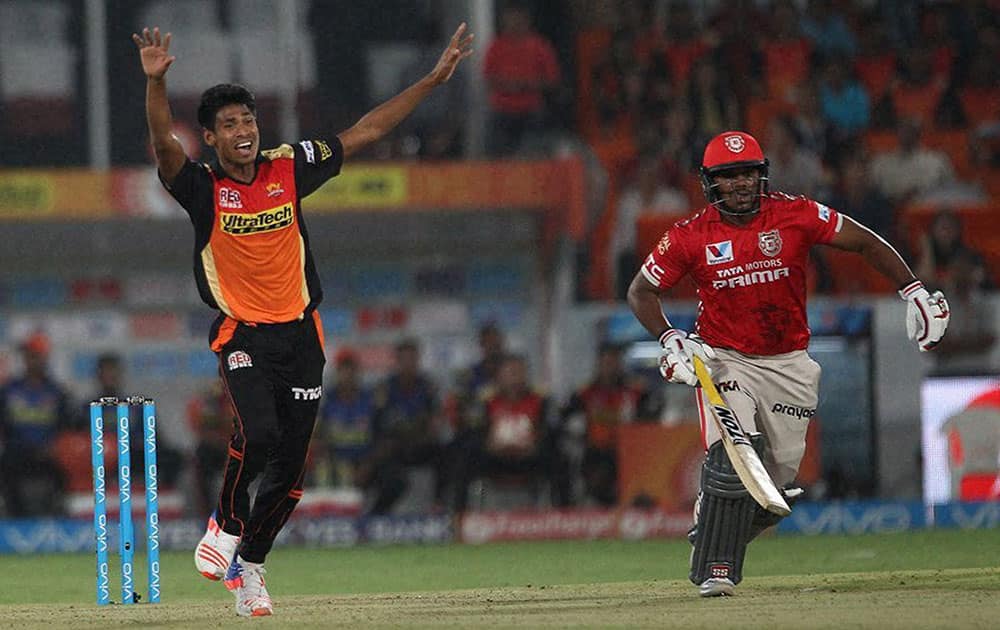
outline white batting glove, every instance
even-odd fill
[[[942,292],[929,293],[920,280],[915,280],[898,291],[899,296],[907,303],[906,328],[909,339],[916,342],[920,351],[925,352],[936,346],[945,333],[950,319],[950,308]]]
[[[671,382],[697,386],[698,380],[694,370],[693,357],[698,355],[705,364],[716,358],[715,351],[696,334],[686,332],[682,330],[670,328],[660,336],[659,341],[664,353],[660,358],[660,371],[664,379]]]

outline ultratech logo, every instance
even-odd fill
[[[289,203],[279,207],[252,214],[220,213],[221,230],[228,234],[239,236],[273,231],[290,226],[294,220],[294,212],[293,205]]]
[[[802,419],[808,419],[815,415],[817,409],[811,408],[807,408],[791,405],[779,403],[775,403],[772,408],[771,411],[775,413],[780,413]]]

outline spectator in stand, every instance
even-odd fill
[[[374,396],[362,384],[358,358],[355,352],[348,348],[343,348],[335,354],[335,377],[333,383],[328,387],[320,413],[318,450],[317,457],[318,481],[321,485],[356,486],[365,469],[366,461],[372,446],[372,430],[375,411]]]
[[[799,86],[796,111],[792,116],[794,131],[801,147],[821,157],[823,163],[830,163],[839,151],[839,147],[832,147],[831,126],[823,112],[818,86],[816,82],[810,80]],[[735,125],[726,129],[737,128]]]
[[[680,219],[691,209],[687,196],[672,182],[668,181],[660,161],[652,157],[641,158],[634,180],[627,185],[621,194],[617,209],[611,249],[616,266],[615,277],[618,297],[623,298],[636,268],[640,265],[636,248],[636,222],[640,215],[650,213],[671,214]]]
[[[901,53],[899,57],[900,65],[896,78],[890,91],[890,99],[896,122],[903,120],[916,120],[924,127],[932,125],[937,119],[939,106],[948,83],[947,75],[934,74],[930,52],[927,48],[916,46]]]
[[[712,54],[716,67],[725,69],[729,77],[740,77],[740,81],[733,81],[727,86],[741,105],[745,105],[751,97],[761,98],[768,96],[763,88],[765,84],[765,56],[762,45],[766,39],[760,36],[766,26],[767,22],[754,0],[732,0],[731,2],[719,3],[717,10],[711,16],[709,20],[710,27],[708,38],[716,43]]]
[[[455,476],[456,485],[453,506],[459,513],[466,509],[469,486],[474,480],[486,476],[512,476],[524,479],[535,491],[539,491],[544,481],[552,478],[553,471],[560,469],[552,439],[551,405],[549,399],[533,389],[528,381],[528,366],[524,357],[517,355],[506,355],[500,365],[495,393],[484,401],[479,421],[465,436],[462,448],[456,449],[457,461]],[[558,495],[558,487],[553,487],[556,505],[565,505],[569,497]]]
[[[489,130],[488,153],[497,157],[508,156],[516,152],[525,138],[545,130],[548,94],[558,85],[560,74],[556,53],[551,43],[533,30],[531,15],[525,7],[512,4],[502,9],[500,33],[490,44],[485,55],[483,70],[489,89],[489,102],[492,115]]]
[[[634,45],[627,31],[619,30],[612,35],[611,45],[604,50],[602,55],[593,66],[590,79],[598,128],[600,132],[611,132],[626,129],[634,123],[632,118],[639,108],[643,87],[642,71],[634,53]]]
[[[963,227],[959,216],[949,211],[940,211],[934,217],[927,232],[921,240],[919,256],[915,271],[931,285],[943,289],[947,284],[955,282],[951,277],[957,273],[953,268],[955,260],[964,259],[967,264],[962,268],[967,270],[973,287],[982,290],[993,288],[993,281],[982,255],[966,243],[963,236]]]
[[[867,156],[861,151],[845,152],[837,170],[836,183],[828,204],[842,213],[850,216],[890,242],[899,249],[904,240],[897,231],[896,209],[872,184],[869,177]]]
[[[890,127],[892,123],[892,112],[890,90],[895,79],[897,64],[897,56],[890,43],[880,14],[873,10],[863,14],[859,22],[860,32],[860,51],[853,64],[855,72],[868,93],[872,112],[872,126],[880,129]]]
[[[561,433],[574,442],[582,442],[582,462],[574,456],[579,448],[569,448],[560,461],[567,463],[575,459],[580,463],[579,470],[583,481],[584,503],[594,503],[604,506],[614,506],[617,502],[617,448],[619,427],[634,421],[655,418],[656,411],[651,408],[651,397],[641,382],[629,378],[623,365],[621,348],[615,344],[603,343],[599,349],[594,378],[590,383],[574,392],[561,414]],[[571,473],[568,478],[576,477]]]
[[[839,7],[835,7],[833,0],[814,0],[806,5],[806,10],[801,19],[800,26],[802,33],[812,44],[817,53],[826,59],[836,56],[852,57],[857,53],[858,47],[857,39]]]
[[[921,143],[922,124],[916,119],[905,119],[897,125],[898,146],[895,150],[875,155],[871,163],[871,177],[874,184],[889,201],[900,207],[905,205],[925,194],[936,193],[955,184],[955,175],[950,159],[943,152],[925,147]]]
[[[787,114],[773,118],[768,127],[768,154],[771,167],[769,178],[769,186],[771,190],[778,190],[794,195],[804,195],[811,198],[819,197],[826,182],[823,166],[818,155],[799,146],[795,134],[793,121]]]
[[[794,103],[796,86],[807,80],[811,69],[812,45],[808,39],[804,37],[799,25],[799,18],[795,5],[789,0],[778,0],[772,4],[770,20],[766,21],[770,28],[770,35],[765,38],[761,46],[764,54],[765,74],[768,90],[765,96],[780,102]]]
[[[711,138],[728,129],[733,129],[739,126],[740,107],[730,87],[729,79],[716,64],[712,58],[706,55],[699,58],[692,64],[690,80],[686,95],[688,108],[692,115],[694,130],[697,139],[693,144],[701,147]]]
[[[478,340],[480,359],[472,365],[459,371],[456,377],[456,387],[445,402],[444,411],[454,437],[453,444],[461,443],[465,435],[478,420],[482,402],[494,393],[497,372],[506,352],[506,344],[503,332],[496,322],[488,321],[481,326],[478,333]]]
[[[111,397],[124,401],[130,395],[123,386],[122,358],[117,353],[109,352],[100,355],[95,364],[95,377],[97,388],[90,397],[85,399],[83,426],[89,427],[89,402],[105,397]],[[184,464],[184,456],[180,450],[172,445],[163,428],[162,418],[157,433],[157,465],[159,476],[158,481],[164,488],[174,488],[177,483]],[[130,464],[133,470],[143,470],[144,454],[144,433],[141,410],[138,406],[130,409]],[[111,406],[103,408],[105,427],[116,426],[116,410]]]
[[[657,152],[663,162],[664,168],[678,178],[684,174],[695,172],[700,162],[700,157],[695,149],[697,140],[696,132],[690,108],[684,99],[677,99],[672,102],[663,117],[657,130],[658,142],[651,148]]]
[[[820,85],[820,98],[823,115],[829,121],[835,144],[842,145],[855,139],[869,127],[871,118],[871,105],[868,93],[864,85],[853,76],[851,64],[847,58],[834,58],[825,67],[823,80]]]
[[[994,127],[1000,124],[1000,65],[998,61],[1000,51],[992,51],[983,47],[972,56],[965,79],[956,92],[960,105],[962,116],[967,125],[974,129]]]
[[[420,369],[420,346],[414,339],[404,339],[397,344],[395,350],[395,370],[376,388],[373,424],[371,456],[361,475],[361,484],[372,493],[370,513],[380,515],[389,514],[408,488],[408,470],[420,466],[429,466],[435,473],[435,502],[440,504],[446,479],[442,473],[444,449],[437,432],[438,401],[434,385]]]
[[[0,472],[3,497],[7,516],[17,518],[62,512],[64,480],[50,448],[59,433],[70,428],[74,419],[65,390],[48,374],[48,359],[51,348],[50,340],[42,333],[34,333],[19,346],[23,363],[23,374],[7,383],[0,391]]]
[[[952,314],[947,337],[943,339],[933,354],[935,375],[962,375],[995,373],[995,365],[991,364],[989,357],[996,342],[996,312],[991,301],[984,291],[986,271],[981,258],[974,252],[968,249],[960,249],[953,255],[948,271],[942,283],[942,289],[948,292]]]
[[[485,391],[494,387],[500,365],[506,355],[506,343],[503,331],[496,322],[490,321],[481,326],[478,333],[478,343],[480,351],[480,360],[470,367],[465,375],[461,379],[461,386],[475,395],[481,395]]]
[[[703,30],[697,22],[691,3],[685,0],[675,0],[668,5],[666,28],[666,38],[663,44],[663,53],[670,68],[671,74],[679,85],[687,85],[693,65],[710,51],[710,46],[702,34]]]
[[[221,488],[222,477],[220,473],[225,468],[230,452],[228,446],[234,431],[235,413],[230,399],[223,386],[221,379],[216,379],[206,388],[191,398],[187,405],[187,421],[195,442],[193,468],[196,506],[193,513],[199,515],[212,512],[215,508]]]

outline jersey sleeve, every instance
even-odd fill
[[[800,220],[813,243],[825,244],[830,242],[841,229],[843,221],[842,215],[837,211],[817,201],[803,198],[803,205],[800,215]]]
[[[676,225],[666,232],[645,260],[641,268],[641,273],[653,285],[664,290],[673,286],[689,271],[690,263],[683,242],[683,235]]]
[[[214,186],[211,175],[205,166],[189,159],[185,163],[180,171],[171,184],[167,184],[159,170],[157,173],[161,183],[168,192],[185,210],[195,224],[204,221],[211,222],[214,210],[213,200]]]
[[[295,177],[299,198],[307,196],[323,185],[326,181],[339,174],[344,158],[342,144],[336,136],[330,139],[323,139],[303,140],[294,146],[295,160]]]

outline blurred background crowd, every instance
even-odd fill
[[[395,229],[383,230],[359,213],[309,218],[327,297],[328,377],[310,459],[310,487],[347,491],[358,510],[377,514],[413,508],[460,512],[489,493],[520,493],[551,506],[614,505],[620,501],[618,430],[623,425],[698,422],[680,394],[658,382],[640,330],[621,333],[622,296],[639,263],[667,226],[704,204],[696,171],[708,138],[736,127],[757,135],[770,161],[770,189],[809,196],[856,218],[899,248],[926,282],[945,291],[953,307],[952,329],[921,374],[995,374],[995,291],[1000,250],[1000,7],[996,0],[521,0],[480,2],[391,0],[380,2],[225,0],[2,0],[0,18],[0,218],[24,204],[48,207],[25,182],[36,172],[137,171],[149,187],[109,193],[125,199],[140,196],[147,214],[89,220],[70,211],[38,221],[11,221],[0,283],[0,473],[3,477],[2,515],[72,512],[71,497],[90,488],[86,402],[142,389],[163,399],[162,484],[186,490],[185,514],[209,512],[233,419],[202,338],[211,314],[198,304],[188,272],[189,234],[179,210],[156,197],[143,108],[144,85],[129,34],[147,25],[173,31],[177,61],[167,77],[178,133],[192,158],[207,158],[193,114],[201,91],[216,82],[242,81],[256,93],[263,147],[304,137],[332,135],[430,69],[453,25],[466,19],[477,34],[476,57],[360,162],[427,164],[577,159],[584,165],[584,227],[567,252],[551,247],[532,215],[493,207],[461,219],[448,212],[385,216]],[[874,383],[878,305],[860,330],[849,325],[850,309],[893,294],[883,281],[848,257],[815,252],[809,288],[830,299],[831,327],[854,351],[863,344],[859,444],[853,460],[826,441],[812,483],[818,497],[919,493],[919,445],[908,449],[894,481],[879,473],[879,437],[913,431],[913,417],[889,426]],[[683,285],[671,293],[682,313],[693,313],[693,290]],[[839,417],[826,417],[827,436],[837,436]],[[850,383],[853,375],[827,372],[827,378]],[[849,350],[830,349],[833,362]]]

